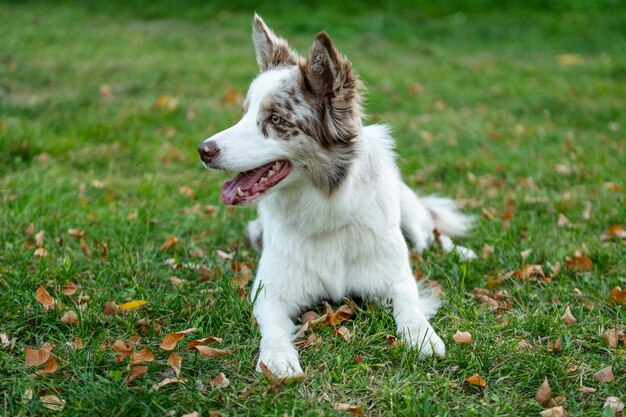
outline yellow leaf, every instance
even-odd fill
[[[141,300],[134,300],[129,302],[121,304],[118,308],[122,311],[128,311],[132,310],[137,309],[149,303],[147,302],[149,301]]]
[[[478,374],[476,372],[475,374],[468,378],[464,378],[467,383],[474,385],[481,387],[485,387],[486,385],[486,380]]]

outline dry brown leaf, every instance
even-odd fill
[[[43,306],[44,312],[44,313],[48,311],[54,304],[54,299],[45,289],[42,283],[36,292],[35,297],[38,302]]]
[[[485,379],[478,374],[476,373],[469,378],[465,377],[464,380],[469,384],[481,387],[485,387],[487,383]]]
[[[32,349],[26,346],[25,351],[25,365],[29,367],[38,366],[48,361],[51,355],[50,349]]]
[[[164,95],[163,96],[159,96],[153,103],[153,107],[170,111],[172,111],[176,109],[178,104],[178,100],[175,98],[170,96]]]
[[[68,233],[71,237],[82,239],[84,239],[86,236],[86,231],[82,229],[70,229],[69,228]]]
[[[543,406],[546,406],[552,397],[552,392],[550,387],[548,381],[547,377],[545,377],[543,382],[539,388],[536,394],[535,398],[537,402]]]
[[[84,345],[83,341],[80,337],[76,337],[73,343],[73,347],[75,350],[79,350],[83,349]]]
[[[191,348],[195,350],[203,356],[209,358],[214,358],[219,356],[223,356],[231,354],[231,351],[228,349],[223,349],[225,350],[213,348],[206,346],[202,345],[198,345]]]
[[[608,366],[594,373],[593,377],[594,381],[601,382],[610,382],[615,380],[615,377],[613,373],[612,366]]]
[[[164,386],[174,383],[179,383],[184,384],[186,380],[180,379],[181,378],[169,377],[153,385],[152,384],[151,390],[156,391],[163,387]]]
[[[542,411],[540,414],[543,417],[568,417],[569,415],[563,407],[564,406],[557,406]]]
[[[626,289],[622,290],[619,286],[611,290],[610,296],[610,300],[616,303],[621,304],[626,304]]]
[[[9,337],[7,333],[6,332],[2,332],[1,334],[0,332],[0,340],[1,348],[4,349],[8,348],[12,349],[14,347],[16,340],[15,338],[11,339]]]
[[[44,248],[38,248],[34,250],[34,255],[36,258],[40,258],[47,257],[48,253],[46,249]]]
[[[265,364],[261,361],[260,363],[259,361],[259,367],[264,375],[270,380],[275,380],[277,379],[273,372],[269,370]]]
[[[130,364],[133,365],[150,362],[153,362],[155,357],[153,353],[148,348],[144,348],[139,351],[132,354]]]
[[[46,395],[40,397],[40,401],[45,408],[56,411],[61,411],[65,408],[66,401],[54,395]]]
[[[472,344],[473,342],[471,334],[468,332],[462,332],[458,330],[457,330],[455,334],[453,335],[453,339],[456,344]]]
[[[109,302],[106,302],[103,309],[103,313],[105,316],[109,316],[115,314],[118,310],[116,303],[112,301],[107,301]]]
[[[228,253],[219,249],[217,249],[216,252],[218,259],[223,260],[232,260],[234,256],[234,252],[230,253]]]
[[[35,374],[31,374],[31,377],[41,376],[42,375],[51,374],[57,371],[58,367],[58,363],[56,357],[52,356],[46,361],[46,366],[42,369],[36,371]]]
[[[30,223],[26,229],[25,228],[24,232],[27,237],[33,237],[35,228],[34,223]]]
[[[619,329],[615,328],[608,330],[604,332],[604,337],[608,344],[610,349],[615,349],[618,347],[619,339],[619,333],[620,333]]]
[[[566,258],[565,262],[565,266],[568,270],[572,271],[587,272],[593,270],[593,262],[588,256],[580,255],[573,258]]]
[[[327,315],[326,320],[329,324],[334,326],[339,324],[345,321],[351,320],[354,315],[354,312],[351,307],[346,304],[342,304],[334,313],[328,304],[329,312],[327,309]]]
[[[228,88],[225,92],[222,97],[222,103],[228,105],[239,105],[243,99],[243,96],[241,92],[233,88]]]
[[[532,345],[529,343],[524,339],[522,340],[520,340],[516,345],[517,348],[522,349],[532,349]]]
[[[189,350],[196,346],[205,345],[211,343],[220,343],[223,341],[221,338],[215,337],[206,337],[208,338],[199,339],[190,341],[186,346],[186,349]]]
[[[582,386],[578,388],[577,391],[586,394],[592,394],[596,392],[596,389],[591,387]]]
[[[116,340],[113,344],[113,349],[118,355],[116,359],[116,363],[120,363],[133,354],[134,350],[133,348],[129,346],[124,342],[120,340]]]
[[[180,378],[180,374],[182,365],[182,356],[177,353],[172,351],[168,357],[167,362],[174,372],[177,378]]]
[[[91,252],[90,248],[85,239],[80,239],[79,244],[80,249],[81,249],[84,254],[89,255]]]
[[[617,415],[622,413],[625,407],[625,405],[623,401],[621,401],[618,397],[612,396],[608,396],[605,401],[604,408],[608,407]]]
[[[611,225],[607,231],[602,235],[602,239],[607,240],[616,238],[619,239],[626,239],[626,229],[625,231],[622,225]]]
[[[569,326],[570,325],[574,324],[576,321],[576,319],[572,314],[569,306],[567,306],[565,312],[561,318],[565,324]]]
[[[560,213],[559,214],[557,224],[558,227],[564,227],[569,228],[573,227],[572,223],[571,222],[564,214]]]
[[[179,332],[166,334],[161,343],[160,348],[167,351],[170,351],[174,349],[179,341],[187,334],[192,333],[197,331],[197,328],[189,328]]]
[[[77,314],[74,310],[70,310],[63,314],[61,318],[61,322],[64,324],[69,325],[74,325],[78,324],[78,318]]]
[[[160,250],[166,250],[178,244],[179,243],[179,239],[177,237],[173,236],[168,236],[165,240],[160,246]]]
[[[77,283],[71,282],[65,282],[63,285],[62,293],[67,296],[72,296],[80,287]]]
[[[186,196],[188,199],[193,200],[195,199],[195,192],[191,187],[185,186],[181,186],[178,190],[179,194]]]
[[[352,334],[350,332],[345,326],[341,326],[341,327],[333,329],[333,333],[346,341],[348,341],[352,338]]]
[[[140,365],[141,366],[131,366],[129,370],[129,373],[126,380],[126,385],[129,385],[131,382],[147,372],[148,370],[148,366],[144,366]]]
[[[557,340],[555,342],[549,341],[547,346],[547,350],[551,352],[558,353],[559,353],[563,350],[562,349],[561,343],[562,344],[561,338],[557,338]]]
[[[180,417],[200,417],[200,414],[196,411],[191,412],[193,413],[184,414]]]
[[[344,403],[336,403],[333,405],[333,409],[338,412],[347,412],[350,414],[357,416],[363,416],[364,414],[364,409],[361,407]]]
[[[309,347],[317,343],[322,339],[320,337],[319,339],[315,333],[310,333],[307,338],[306,340],[295,342],[294,345],[297,349],[303,349],[307,347]]]
[[[228,378],[221,372],[217,374],[217,375],[212,381],[212,386],[216,388],[225,388],[229,386],[230,382]]]
[[[35,242],[37,247],[42,247],[44,243],[44,236],[45,232],[42,230],[41,230],[35,234]]]
[[[307,311],[301,315],[300,320],[301,323],[306,323],[310,321],[313,321],[319,318],[320,317],[319,314],[314,311]]]

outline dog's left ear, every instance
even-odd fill
[[[262,72],[271,68],[291,65],[295,65],[298,61],[298,55],[290,49],[287,42],[283,39],[276,36],[273,32],[257,14],[255,14],[253,24],[253,31],[252,36],[256,52],[257,62]]]
[[[354,90],[357,86],[358,82],[356,76],[352,72],[352,67],[350,62],[335,49],[330,38],[325,32],[321,32],[316,37],[311,48],[308,59],[305,66],[301,67],[305,80],[306,88],[317,97],[329,98],[331,101],[336,98],[341,98],[342,94],[349,90]]]

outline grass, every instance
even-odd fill
[[[194,148],[203,139],[237,121],[241,110],[230,97],[243,92],[256,71],[249,32],[253,8],[235,1],[227,10],[199,2],[182,9],[176,2],[0,3],[0,150],[0,329],[17,343],[0,349],[0,409],[5,416],[60,414],[44,407],[39,396],[53,394],[65,400],[64,415],[171,415],[215,411],[231,415],[335,415],[334,402],[361,406],[366,415],[533,416],[543,409],[533,398],[545,376],[571,415],[600,415],[607,395],[624,396],[626,346],[609,349],[601,334],[626,322],[625,306],[608,302],[611,288],[626,285],[626,245],[618,240],[603,241],[600,236],[611,224],[625,224],[626,132],[626,10],[621,2],[552,3],[549,11],[502,2],[502,9],[468,1],[418,7],[384,2],[363,10],[351,1],[335,8],[323,4],[259,8],[266,21],[303,53],[318,30],[326,28],[369,85],[368,106],[371,121],[385,121],[394,129],[402,174],[419,192],[449,195],[466,202],[467,210],[479,216],[483,210],[494,212],[494,219],[481,218],[463,244],[479,249],[490,244],[495,252],[488,258],[465,264],[434,249],[413,265],[446,289],[446,303],[433,322],[449,348],[445,358],[418,361],[416,353],[388,345],[385,336],[394,332],[391,312],[364,301],[354,321],[346,324],[354,338],[345,343],[327,327],[317,331],[323,342],[301,351],[307,378],[273,393],[266,378],[253,371],[259,341],[246,288],[242,297],[230,284],[234,275],[229,262],[216,257],[216,249],[234,253],[235,260],[257,262],[258,258],[242,241],[242,228],[255,211],[219,208],[213,216],[188,212],[196,204],[217,204],[223,173],[202,170]],[[497,290],[509,293],[510,309],[498,313],[481,308],[471,292],[491,278],[522,268],[521,251],[533,249],[525,263],[550,267],[580,250],[594,261],[591,272],[563,269],[553,282],[506,279]],[[210,360],[179,349],[186,384],[149,389],[167,375],[166,353],[157,347],[165,334],[197,326],[195,337],[220,336],[232,355]],[[126,386],[127,362],[116,363],[113,350],[98,348],[108,340],[126,340],[134,334],[157,356],[145,375]],[[37,347],[51,341],[60,366],[56,372],[33,380],[24,364],[24,348]],[[148,307],[123,315],[104,317],[104,303],[149,300]],[[41,283],[57,300],[59,308],[44,313],[34,294]],[[31,222],[44,236],[45,258],[34,257],[34,240],[23,232]],[[593,382],[593,372],[612,364],[617,379],[610,383]],[[472,332],[474,345],[456,345],[451,339],[457,329]],[[70,228],[85,229],[89,255],[68,232]],[[69,308],[78,311],[78,325],[68,327],[59,320]],[[231,380],[227,389],[211,388],[211,381],[221,371]],[[65,281],[79,282],[81,289],[71,298],[60,293]],[[476,372],[488,381],[485,389],[469,385],[463,380]],[[567,327],[560,318],[568,304],[578,322]],[[203,264],[215,273],[203,282],[193,265]],[[178,237],[180,244],[163,251],[159,247],[169,235]],[[142,317],[154,325],[143,334],[135,323]],[[81,337],[86,347],[76,351],[65,343]],[[561,353],[548,351],[548,342],[562,339]],[[557,227],[559,213],[567,216],[573,227]],[[92,298],[82,309],[75,305],[79,293]],[[576,391],[580,384],[598,389],[593,395]],[[524,351],[515,345],[525,339],[533,348]],[[171,275],[186,281],[180,287],[170,283]],[[179,190],[188,186],[194,193],[192,200]],[[101,257],[101,243],[108,246],[108,258]],[[502,220],[508,203],[511,219]],[[183,267],[174,271],[167,259]],[[591,312],[582,301],[594,302]],[[23,396],[31,388],[34,399]]]

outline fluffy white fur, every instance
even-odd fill
[[[316,188],[296,163],[288,177],[270,190],[259,202],[259,219],[250,223],[247,232],[251,242],[260,242],[262,233],[262,253],[253,287],[254,313],[261,330],[261,342],[258,363],[263,362],[276,376],[291,377],[304,373],[292,342],[296,327],[293,320],[304,310],[324,299],[337,302],[350,295],[391,302],[398,332],[408,345],[419,350],[420,356],[445,355],[445,345],[427,320],[437,312],[440,302],[433,291],[420,291],[412,275],[406,238],[421,252],[437,240],[447,252],[457,250],[460,256],[470,258],[475,256],[471,250],[454,245],[449,237],[464,234],[468,229],[472,220],[459,212],[451,200],[435,197],[420,198],[401,180],[393,151],[393,141],[387,127],[379,124],[362,128],[354,142],[355,150],[347,175],[339,187],[329,195]],[[275,160],[290,160],[292,145],[289,141],[264,137],[258,126],[258,113],[262,102],[282,88],[297,68],[276,68],[262,72],[252,84],[247,97],[247,111],[239,123],[207,140],[214,141],[220,152],[207,166],[234,171],[246,171]]]

